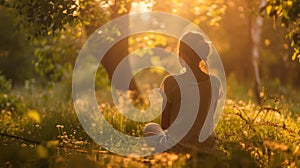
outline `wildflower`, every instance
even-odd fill
[[[21,145],[22,148],[27,147],[27,145],[23,143]]]

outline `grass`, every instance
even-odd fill
[[[3,104],[0,117],[0,133],[12,135],[35,141],[31,142],[1,135],[0,160],[0,167],[197,167],[201,165],[205,167],[300,167],[300,127],[299,104],[283,97],[274,97],[265,93],[262,105],[255,104],[252,99],[241,97],[251,93],[243,88],[239,88],[236,82],[235,86],[233,79],[229,81],[229,94],[220,122],[215,130],[219,141],[219,151],[215,153],[197,154],[199,155],[163,153],[147,157],[125,157],[116,155],[105,150],[98,145],[90,138],[82,127],[77,117],[70,97],[64,96],[62,86],[58,86],[52,90],[43,90],[36,87],[15,90],[8,94],[1,94]],[[141,136],[144,123],[140,123],[129,120],[123,116],[109,103],[101,103],[101,108],[107,120],[111,122],[116,129],[133,136]],[[12,96],[16,99],[21,101],[7,101]],[[13,108],[3,108],[5,106],[11,107],[17,105]],[[159,122],[159,118],[153,121]]]

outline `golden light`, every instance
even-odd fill
[[[153,3],[155,2],[151,1],[134,1],[136,2],[132,2],[131,5],[130,13],[148,12],[151,12],[152,11]],[[150,19],[150,15],[146,13],[144,14],[142,14],[141,19],[145,20],[149,20]]]
[[[131,8],[130,13],[143,12],[150,12],[152,11],[153,3],[152,1],[146,1],[148,2],[142,1],[135,1],[137,2],[132,2],[131,4]]]
[[[269,39],[265,39],[264,42],[265,46],[268,46],[266,47],[270,46],[271,42]]]
[[[195,8],[194,6],[194,14],[196,15],[200,15],[201,14],[201,10],[200,7],[196,6]]]
[[[179,11],[176,9],[172,9],[173,14],[174,13],[177,13]]]

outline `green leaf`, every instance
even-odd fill
[[[270,5],[266,6],[265,10],[266,8],[266,13],[267,15],[271,15],[272,7],[273,6]]]

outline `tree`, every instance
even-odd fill
[[[33,52],[33,48],[29,46],[26,40],[22,31],[16,31],[14,24],[16,21],[15,17],[8,15],[8,10],[0,6],[0,18],[1,22],[0,27],[0,37],[1,35],[0,44],[0,69],[6,77],[12,80],[12,85],[20,84],[24,84],[24,80],[27,80],[31,78],[36,75],[33,67],[32,66]]]
[[[54,1],[48,0],[44,1],[34,0],[24,1],[4,0],[0,0],[0,5],[4,6],[10,9],[15,9],[11,11],[18,17],[18,24],[17,26],[25,30],[29,39],[34,38],[46,38],[52,36],[60,36],[62,31],[79,24],[83,26],[87,36],[89,36],[99,27],[110,20],[129,13],[130,10],[131,0],[113,1],[75,0],[60,0]],[[61,74],[61,68],[56,63],[60,61],[58,57],[53,55],[59,53],[61,47],[56,45],[56,48],[47,48],[51,51],[39,50],[37,51],[38,57],[37,61],[38,69],[41,74],[48,76],[52,79],[57,80]],[[128,37],[119,42],[111,49],[107,53],[104,57],[102,63],[111,79],[115,69],[121,60],[128,55]],[[133,79],[130,85],[130,89],[134,90],[138,90]],[[125,89],[121,84],[115,87],[119,89]],[[47,43],[43,42],[39,44],[45,49],[43,46]],[[49,68],[44,70],[41,66]],[[54,43],[57,43],[57,37],[54,41]],[[52,43],[54,39],[50,39],[50,43]]]
[[[292,47],[293,47],[294,52],[292,58],[294,61],[298,58],[300,63],[300,1],[298,0],[266,0],[266,5],[260,10],[265,11],[266,15],[275,20],[280,19],[281,23],[282,23],[282,27],[286,28],[288,32],[287,33],[286,37],[290,40],[291,46]]]

